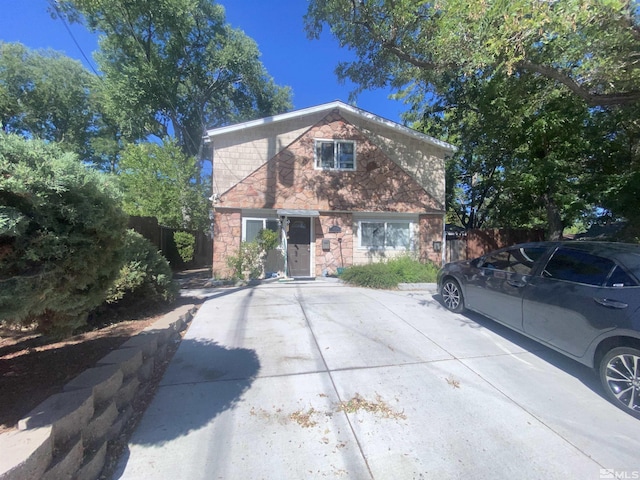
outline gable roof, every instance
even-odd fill
[[[296,118],[300,118],[326,111],[327,113],[336,109],[340,112],[350,114],[364,121],[380,125],[405,135],[410,136],[452,152],[458,150],[455,146],[389,120],[361,109],[336,100],[332,102],[259,119],[222,127],[211,129],[206,132],[205,139],[212,139],[218,136],[225,134],[261,126],[268,124],[272,124]]]

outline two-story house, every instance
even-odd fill
[[[339,268],[375,261],[411,251],[421,258],[441,263],[444,240],[445,190],[445,158],[456,149],[451,145],[355,107],[337,101],[313,107],[207,131],[207,140],[213,152],[213,274],[219,278],[229,274],[226,257],[237,253],[241,241],[252,241],[262,228],[279,232],[282,243],[280,253],[270,252],[266,271],[293,277],[311,277],[336,273]]]

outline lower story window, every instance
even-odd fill
[[[250,242],[256,240],[258,234],[261,230],[266,229],[276,232],[278,231],[278,221],[273,219],[245,218],[243,220],[243,241]]]
[[[360,221],[359,247],[374,248],[407,249],[412,249],[412,222],[406,221]]]

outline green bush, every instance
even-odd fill
[[[227,257],[227,265],[232,272],[232,279],[237,280],[257,279],[261,276],[263,267],[262,259],[264,251],[258,242],[255,241],[251,242],[241,242],[238,254]]]
[[[384,289],[390,289],[397,288],[399,283],[431,283],[436,281],[438,267],[432,263],[422,263],[414,259],[407,255],[381,262],[364,265],[358,265],[347,268],[340,276],[342,280],[350,284],[371,288]]]
[[[119,195],[112,177],[85,167],[73,154],[62,152],[56,145],[0,132],[0,321],[22,325],[36,324],[41,331],[61,336],[83,324],[89,311],[103,302],[107,290],[119,272],[127,218],[121,208]]]
[[[272,230],[267,229],[263,229],[258,232],[256,240],[265,255],[269,250],[275,249],[279,244],[279,233]]]
[[[132,230],[127,230],[125,238],[124,255],[124,263],[120,270],[119,275],[107,293],[106,302],[110,304],[119,303],[145,303],[172,302],[176,297],[178,290],[176,283],[172,279],[172,273],[169,263],[149,240]]]
[[[249,242],[242,242],[237,255],[227,256],[227,265],[232,272],[232,279],[237,280],[257,279],[263,275],[264,265],[264,261],[268,251],[277,247],[279,243],[279,233],[268,229],[263,229],[259,231],[255,241]]]
[[[176,246],[179,254],[183,262],[187,263],[193,260],[195,244],[195,236],[190,233],[182,231],[176,231],[173,235]]]

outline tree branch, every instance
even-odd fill
[[[527,61],[523,61],[518,64],[522,69],[538,73],[545,77],[556,81],[564,85],[573,93],[584,100],[590,107],[601,106],[623,106],[632,104],[640,101],[640,91],[635,91],[606,94],[598,94],[591,91],[578,83],[569,76],[554,68]]]
[[[605,94],[595,93],[577,82],[572,78],[555,68],[526,61],[522,61],[517,64],[521,69],[539,73],[545,77],[556,81],[567,87],[571,92],[581,98],[591,107],[602,106],[625,106],[640,102],[640,90]],[[401,60],[421,69],[432,71],[441,71],[461,68],[461,64],[441,63],[424,60],[405,51],[399,46],[396,32],[389,38],[381,38],[369,22],[355,20],[356,10],[355,2],[353,4],[354,19],[353,23],[367,30],[372,39],[380,44],[381,48],[391,53]],[[630,29],[635,37],[640,33],[637,26],[631,20]]]

